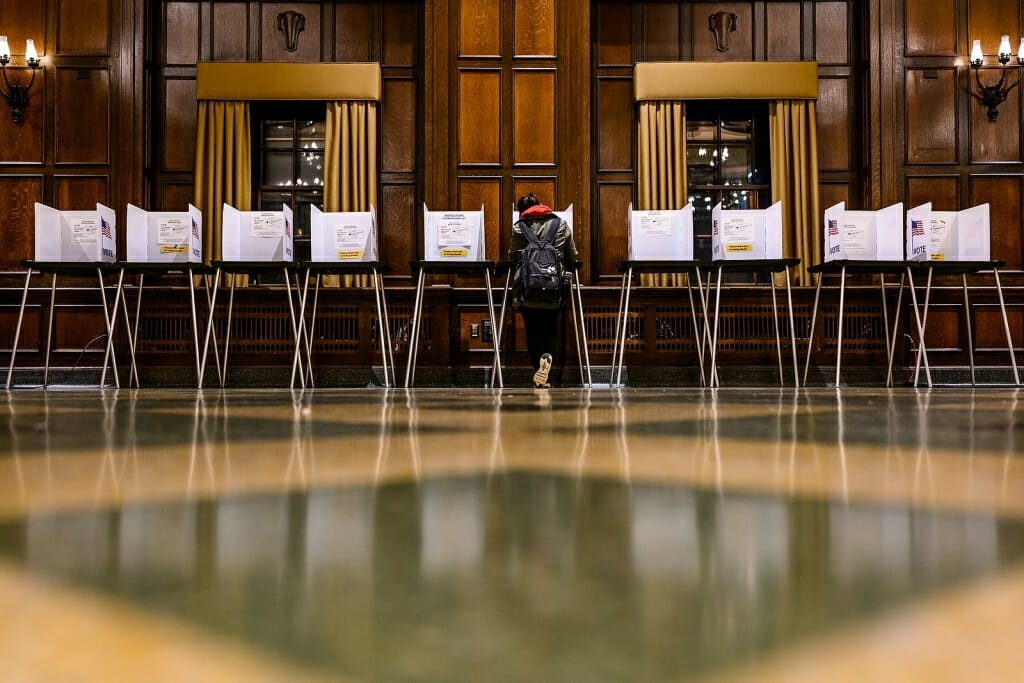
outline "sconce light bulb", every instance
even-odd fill
[[[38,61],[38,54],[35,47],[33,39],[26,39],[26,51],[25,56],[27,61]]]
[[[1024,66],[1024,38],[1022,36],[1020,46],[1018,52],[1017,60],[1019,65]]]
[[[998,60],[1002,65],[1008,63],[1010,57],[1011,51],[1008,35],[1002,35],[998,51]]]
[[[9,59],[11,54],[7,38],[7,36],[0,36],[0,59]]]
[[[983,53],[980,40],[977,39],[973,41],[970,58],[971,64],[976,67],[980,67],[983,62]]]

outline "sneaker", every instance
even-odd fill
[[[534,375],[533,380],[536,387],[543,388],[547,388],[551,386],[548,383],[548,378],[552,362],[552,356],[546,353],[541,356],[539,368]]]

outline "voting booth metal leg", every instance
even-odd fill
[[[293,324],[293,333],[295,344],[290,384],[290,388],[294,389],[297,369],[301,369],[301,355],[305,338],[305,309],[309,278],[309,268],[305,272],[305,276],[300,282],[298,273],[296,273],[296,286],[298,301],[298,307],[297,328],[295,314],[292,312]],[[306,375],[303,371],[300,377],[303,389],[306,384]],[[291,313],[292,301],[292,296],[289,288],[288,298]],[[286,283],[289,282],[289,277],[286,269],[285,273]]]
[[[136,356],[138,325],[141,315],[141,305],[144,283],[144,274],[140,273],[134,312],[133,316],[129,316],[127,291],[121,285],[121,304],[120,309],[123,314],[130,356],[129,388],[133,387],[133,381],[136,388],[141,388],[137,369]]]
[[[777,352],[777,358],[779,374],[780,387],[784,387],[784,373],[782,359],[782,352],[780,326],[778,320],[777,303],[776,288],[773,275],[769,273],[769,278],[771,282],[771,290],[773,306],[773,317],[776,340]]]
[[[380,281],[380,293],[384,317],[383,322],[386,340],[386,351],[385,360],[390,366],[392,382],[390,387],[397,387],[398,383],[396,365],[394,358],[394,346],[392,334],[390,328],[389,308],[386,302],[386,288],[385,288],[382,274],[378,272],[378,277]]]
[[[207,295],[209,311],[205,335],[204,347],[198,383],[199,389],[203,388],[205,371],[210,343],[214,328],[214,316],[217,294],[220,280],[221,270],[217,268],[214,275],[213,290],[211,295],[207,287]],[[218,384],[223,387],[223,377],[222,368],[216,346],[216,341],[214,338],[214,346],[218,375]]]
[[[228,363],[233,317],[233,305],[236,283],[236,278],[235,274],[230,274],[229,300],[227,313],[224,352],[222,363],[221,388],[225,386],[228,369]]]
[[[574,272],[572,281],[576,288],[576,300],[579,314],[581,342],[583,349],[583,355],[587,379],[586,384],[587,388],[593,388],[592,371],[591,361],[589,355],[589,347],[586,329],[586,322],[582,302],[582,293],[577,276]]]
[[[406,369],[405,388],[410,388],[414,379],[417,352],[419,341],[418,336],[425,277],[423,269],[421,268],[418,275],[416,292],[413,309],[413,314],[410,326],[408,360]]]
[[[837,355],[836,362],[835,383],[834,385],[837,389],[840,385],[840,381],[842,346],[844,322],[844,316],[846,273],[846,268],[844,264],[841,270],[840,295],[837,335]]]
[[[1014,383],[1019,386],[1021,384],[1018,369],[1015,358],[1015,353],[1009,324],[998,271],[998,268],[993,268],[994,279],[999,300],[1007,343],[1010,356],[1014,379]]]
[[[497,379],[499,388],[503,388],[503,380],[500,353],[500,344],[496,334],[494,334],[493,322],[496,320],[491,278],[489,269],[484,270],[488,310],[489,317],[492,323],[492,343],[494,354],[493,364],[497,369]]]
[[[701,387],[706,384],[706,379],[704,369],[704,364],[703,345],[701,337],[701,332],[699,328],[692,289],[692,282],[690,273],[686,271],[685,275],[694,333],[695,346],[697,351]]]
[[[104,354],[104,365],[101,374],[100,387],[104,387],[108,363],[111,363],[116,388],[120,388],[120,384],[113,341],[114,331],[116,327],[116,319],[120,304],[120,295],[123,282],[123,268],[120,272],[118,283],[115,293],[115,299],[112,309],[108,305],[102,272],[101,268],[97,268],[99,287],[104,313],[107,331],[107,342]]]
[[[700,346],[702,351],[701,362],[703,363],[704,358],[710,358],[712,334],[711,334],[709,314],[710,310],[711,282],[711,270],[708,271],[708,277],[707,286],[705,289],[699,267],[694,270],[697,274],[698,286],[698,291],[700,295],[704,321],[704,331]],[[717,379],[717,368],[711,367],[709,370],[709,379],[708,384],[713,386]],[[714,376],[714,380],[710,379]]]
[[[378,330],[379,334],[385,387],[389,388],[393,386],[395,382],[393,369],[389,367],[388,357],[390,340],[390,334],[387,317],[387,310],[384,299],[382,276],[377,268],[372,268],[372,274],[376,307],[378,318]]]
[[[620,340],[620,336],[625,323],[623,303],[626,295],[626,290],[631,279],[632,273],[632,267],[623,272],[623,277],[620,289],[620,295],[616,317],[616,322],[610,368],[609,385],[611,387],[617,386],[617,382],[615,378],[618,361],[618,356]]]
[[[23,322],[24,312],[27,301],[27,295],[29,288],[32,271],[30,267],[26,273],[25,283],[23,288],[23,292],[15,333],[9,367],[6,380],[6,390],[10,391],[12,383],[13,372],[18,345]]]
[[[791,339],[791,347],[793,360],[794,380],[795,389],[800,387],[797,351],[796,348],[795,322],[791,291],[791,281],[788,267],[785,271],[787,299]]]
[[[930,370],[926,354],[927,354],[924,336],[924,332],[927,319],[927,313],[928,293],[930,289],[932,268],[929,268],[929,274],[926,292],[925,307],[925,311],[923,321],[918,306],[915,287],[909,266],[906,271],[912,301],[912,305],[915,315],[915,319],[920,340],[914,374],[914,388],[918,387],[919,381],[919,377],[918,372],[922,355],[926,361],[924,363],[927,376],[928,387],[932,385]]]
[[[293,297],[291,278],[287,267],[283,267],[283,274],[286,287],[286,294],[289,305],[289,311],[293,333],[293,338],[296,350],[296,358],[300,379],[301,388],[306,389],[306,379],[305,365],[303,364],[301,352],[304,333],[304,326],[302,321],[297,318],[296,313],[296,306]],[[294,386],[294,376],[295,364],[293,361],[293,374],[292,383]],[[298,295],[301,299],[301,293],[297,292]],[[298,282],[296,282],[296,289],[298,289]]]
[[[502,299],[499,317],[494,333],[496,334],[496,342],[500,347],[503,340],[504,326],[506,314],[508,296],[512,274],[512,269],[510,268],[507,273],[502,295]],[[495,379],[497,372],[497,364],[493,363],[489,385],[490,389],[495,387]]]
[[[962,274],[962,289],[964,297],[964,314],[966,327],[969,356],[970,378],[972,386],[976,385],[976,377],[974,351],[974,344],[972,336],[971,313],[966,274]]]
[[[315,333],[319,294],[322,278],[319,272],[315,278],[314,294],[312,308],[312,312],[309,324],[306,328],[307,354],[311,359],[312,345],[312,337]],[[310,379],[312,382],[312,370],[310,367]]]
[[[46,343],[46,347],[44,363],[43,390],[48,387],[48,377],[50,353],[52,344],[51,343],[53,332],[54,313],[56,290],[56,285],[57,275],[53,272],[51,280],[51,286],[49,310]]]
[[[716,387],[720,386],[717,374],[716,358],[717,348],[717,340],[719,320],[722,267],[717,267],[714,321],[711,344],[711,359],[710,364],[712,377],[711,378],[711,386]]]
[[[576,346],[578,365],[582,384],[586,387],[586,380],[584,371],[582,351],[580,341],[580,332],[579,323],[576,306],[576,295],[572,284],[570,283],[569,293],[570,297],[570,304],[575,346]]]
[[[196,368],[197,388],[201,388],[200,378],[202,370],[200,351],[200,344],[199,340],[200,336],[196,303],[196,295],[195,288],[194,277],[191,267],[187,272],[187,278],[189,290],[189,296],[191,312],[193,345],[194,347]],[[140,281],[140,298],[141,296],[141,279]]]
[[[824,277],[824,273],[818,273],[816,287],[809,332],[808,333],[808,345],[803,376],[803,384],[806,388],[810,360],[813,348],[813,342],[817,317],[822,281]]]
[[[898,333],[902,307],[902,300],[905,283],[906,274],[902,272],[901,276],[892,328],[891,343],[887,350],[888,352],[887,387],[892,387],[893,383],[892,374],[895,352],[895,347],[899,338],[900,338]],[[887,339],[889,339],[888,330],[887,326]],[[883,288],[883,299],[885,295]]]
[[[627,325],[629,313],[629,304],[631,291],[632,275],[632,268],[630,268],[626,282],[624,301],[622,302],[621,327],[621,331],[619,334],[619,341],[617,371],[617,375],[614,386],[623,387],[621,378],[624,359],[624,354],[627,332]]]

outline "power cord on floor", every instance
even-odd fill
[[[61,384],[66,382],[71,379],[79,364],[84,356],[85,352],[88,351],[91,345],[98,340],[106,340],[107,336],[106,334],[100,334],[88,341],[71,367],[64,376],[56,379],[47,384]],[[44,385],[38,385],[30,388],[35,388],[37,389],[44,388]]]

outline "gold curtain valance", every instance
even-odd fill
[[[381,71],[378,63],[264,63],[202,62],[197,65],[196,87],[198,100],[225,100],[236,101],[259,100],[324,100],[329,101],[368,100],[379,101],[381,97]]]
[[[784,100],[795,99],[818,99],[817,62],[648,62],[636,64],[634,72],[635,100],[758,99]]]

